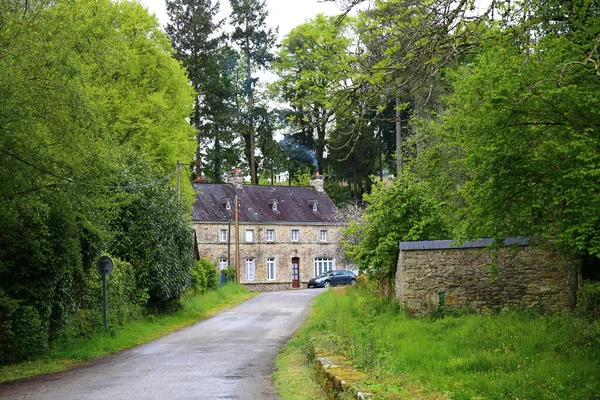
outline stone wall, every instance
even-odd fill
[[[506,242],[507,246],[497,249],[485,248],[491,244],[491,239],[465,243],[458,247],[452,241],[404,242],[400,244],[400,253],[396,277],[396,294],[409,312],[419,315],[432,311],[443,301],[445,305],[457,307],[470,306],[482,311],[486,311],[511,307],[540,307],[554,311],[566,311],[572,309],[575,303],[576,273],[557,257],[546,251],[527,246],[523,240],[513,239]]]
[[[314,258],[327,258],[335,260],[336,243],[340,233],[341,225],[333,224],[283,224],[262,224],[240,223],[239,230],[240,258],[242,266],[240,283],[247,285],[252,290],[282,290],[291,288],[292,279],[291,274],[291,262],[296,256],[299,260],[300,278],[300,287],[306,288],[308,280],[315,277]],[[236,251],[235,224],[227,224],[194,222],[193,226],[198,243],[198,249],[200,256],[211,260],[228,259],[231,266],[235,266]],[[251,281],[246,280],[244,263],[247,258],[255,259],[255,279]],[[267,258],[274,258],[276,265],[276,274],[275,279],[268,279],[266,262]],[[218,232],[222,229],[230,231],[231,235],[227,235],[228,241],[219,241]],[[253,230],[254,240],[250,243],[245,242],[245,232],[247,228]],[[297,241],[291,241],[291,229],[299,230],[299,236]],[[267,241],[266,232],[272,229],[275,233],[273,241]],[[320,230],[327,230],[327,237],[325,241],[321,241]],[[345,265],[334,264],[336,269],[345,269]]]

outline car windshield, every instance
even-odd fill
[[[320,278],[325,277],[330,275],[330,271],[326,271],[328,272],[324,272],[319,275],[318,274],[318,278]]]

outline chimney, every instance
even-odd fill
[[[310,177],[309,185],[315,188],[316,191],[321,193],[324,192],[323,179],[323,177],[317,170],[314,175]]]
[[[242,174],[239,168],[231,168],[233,169],[229,172],[228,179],[228,183],[233,185],[237,189],[242,189],[243,179]]]

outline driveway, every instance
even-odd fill
[[[46,400],[93,399],[277,399],[271,378],[275,358],[281,348],[306,319],[312,298],[323,291],[314,289],[263,293],[235,308],[149,343],[99,360],[88,365],[71,370],[23,381],[0,385],[0,399],[42,399]]]

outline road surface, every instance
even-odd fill
[[[99,360],[88,365],[71,370],[18,382],[0,384],[0,399],[56,400],[111,399],[277,399],[271,379],[276,354],[302,323],[307,315],[311,300],[324,290],[314,289],[263,293],[235,308],[149,343]]]

